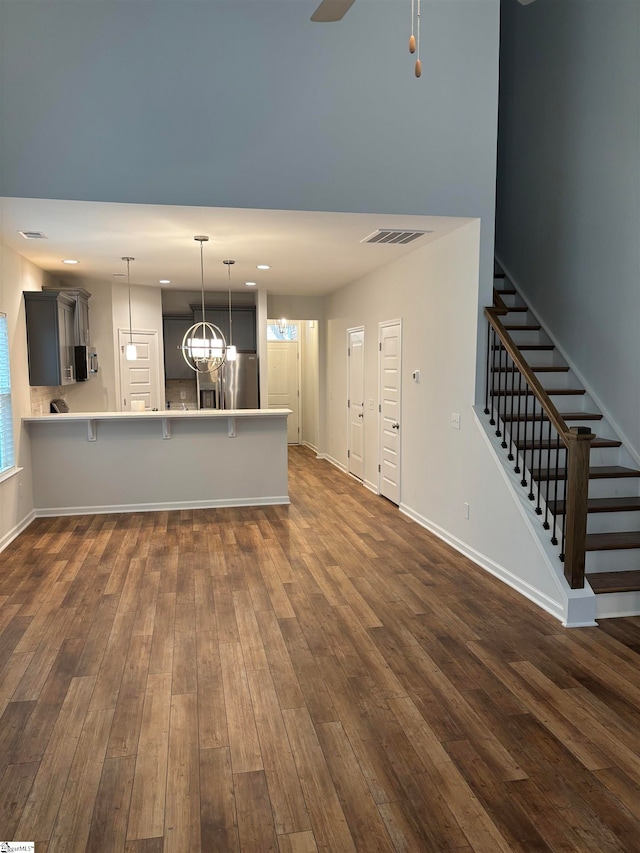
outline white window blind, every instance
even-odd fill
[[[14,467],[13,425],[11,399],[11,380],[9,358],[9,349],[7,319],[5,314],[0,313],[0,474]]]

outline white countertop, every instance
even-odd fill
[[[74,421],[122,420],[139,419],[151,420],[156,419],[172,419],[194,418],[198,419],[225,418],[284,417],[291,413],[291,409],[229,409],[225,410],[203,409],[190,409],[186,410],[175,408],[155,411],[101,412],[74,412],[54,414],[36,415],[22,418],[22,422],[31,423],[58,423]]]

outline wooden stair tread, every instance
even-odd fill
[[[569,366],[555,365],[537,365],[539,366],[530,365],[530,369],[534,372],[563,372],[567,373],[570,369]],[[505,372],[509,373],[518,372],[518,369],[512,365],[513,366],[501,367],[496,367],[493,372]]]
[[[598,466],[589,468],[589,479],[611,479],[640,477],[640,470],[628,468],[620,466]],[[554,469],[541,468],[543,469],[534,469],[532,472],[534,479],[551,480],[557,479],[562,480],[566,478],[566,468]]]
[[[508,331],[540,331],[542,327],[538,324],[504,324],[504,328]]]
[[[585,538],[585,550],[590,551],[612,550],[633,549],[640,549],[640,530],[633,531],[623,531],[619,532],[587,534]]]
[[[518,350],[537,351],[551,351],[555,348],[553,344],[518,344]],[[502,348],[498,345],[494,345],[492,350],[498,350]]]
[[[640,570],[630,570],[632,571],[594,573],[585,575],[595,594],[609,593],[640,591]]]
[[[578,396],[585,395],[586,391],[583,389],[577,389],[549,388],[545,388],[546,393],[550,396],[554,395],[557,396]],[[512,389],[509,390],[506,389],[502,390],[494,390],[493,395],[496,396],[525,396],[527,391]]]
[[[566,423],[578,420],[600,420],[604,417],[601,413],[578,412],[568,412],[566,413],[559,413]],[[526,416],[523,414],[518,415],[517,413],[501,415],[501,419],[506,422],[529,421],[534,420],[533,413],[528,412]],[[541,421],[540,414],[536,412],[535,421]],[[548,420],[545,415],[542,420]]]
[[[597,436],[591,442],[591,448],[617,448],[621,446],[622,442],[618,440],[601,438]],[[541,442],[535,442],[535,449],[552,450],[556,450],[556,441],[546,439]],[[513,442],[519,451],[525,448],[530,449],[531,441],[527,442],[523,439]],[[561,443],[561,450],[565,449]]]
[[[508,313],[525,313],[529,310],[528,306],[524,305],[520,305],[516,306],[507,306],[508,310]]]
[[[627,497],[599,498],[590,498],[588,501],[588,512],[593,513],[616,512],[629,512],[640,511],[640,497],[632,496]],[[547,504],[550,510],[554,515],[564,511],[564,500],[550,501]]]

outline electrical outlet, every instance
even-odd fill
[[[459,413],[451,412],[451,427],[459,430],[461,421]]]
[[[180,399],[182,400],[186,400],[186,391],[184,390],[180,390]]]
[[[463,506],[464,510],[464,518],[469,521],[470,515],[470,506],[468,502],[464,502]]]

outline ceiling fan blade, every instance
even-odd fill
[[[316,22],[333,22],[341,20],[356,0],[322,0],[322,1],[311,17],[311,21]]]

